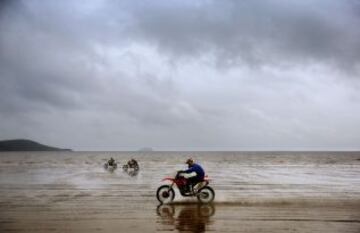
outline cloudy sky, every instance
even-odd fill
[[[78,150],[136,150],[144,146],[162,150],[360,150],[360,2],[355,0],[310,0],[296,1],[272,0],[176,1],[172,0],[126,1],[96,0],[86,1],[24,0],[20,1],[1,1],[0,8],[0,139],[27,138],[46,144]]]

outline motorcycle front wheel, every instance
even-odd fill
[[[215,192],[214,191],[211,187],[207,186],[201,189],[200,189],[197,195],[197,199],[202,203],[210,203],[214,200],[215,196]]]
[[[169,203],[173,201],[175,197],[175,193],[173,189],[168,185],[162,185],[157,189],[157,193],[156,195],[158,200],[161,204],[165,204]]]

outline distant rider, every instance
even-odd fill
[[[138,162],[134,159],[130,159],[132,160],[129,160],[127,165],[128,165],[129,168],[138,168],[139,167]]]
[[[108,159],[108,165],[110,166],[114,166],[115,162],[115,160],[111,157],[109,161]]]
[[[187,179],[188,191],[192,190],[191,188],[197,184],[198,183],[204,180],[205,173],[202,167],[198,164],[196,164],[192,158],[190,158],[186,160],[186,164],[188,164],[188,169],[183,171],[181,171],[177,174]]]

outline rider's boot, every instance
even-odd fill
[[[195,194],[198,193],[201,188],[204,187],[204,182],[199,182],[193,186],[193,190]]]
[[[199,191],[200,187],[198,182],[197,185],[196,183],[193,187],[193,191],[195,195],[198,191]]]

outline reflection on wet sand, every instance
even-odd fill
[[[175,204],[171,205],[162,205],[158,206],[157,210],[157,214],[159,218],[157,222],[161,224],[158,229],[160,231],[171,231],[175,229],[181,232],[205,232],[207,229],[213,222],[211,217],[215,214],[215,206],[210,204],[205,205],[197,204]]]
[[[310,232],[317,233],[335,233],[339,232],[348,233],[358,233],[360,228],[359,211],[359,203],[314,203],[310,205],[304,204],[253,204],[249,205],[237,203],[215,203],[212,205],[203,205],[192,203],[182,203],[176,202],[169,205],[161,205],[157,207],[156,230],[160,232],[244,232],[282,233],[291,232],[306,233]]]

